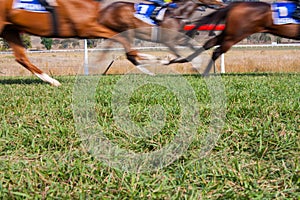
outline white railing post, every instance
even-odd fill
[[[225,58],[224,54],[221,54],[221,73],[225,73]]]
[[[84,74],[87,75],[89,74],[88,65],[88,54],[87,43],[87,39],[84,39]]]

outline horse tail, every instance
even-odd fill
[[[214,31],[215,27],[221,22],[225,20],[229,11],[231,10],[232,6],[235,3],[233,3],[230,5],[225,7],[211,13],[203,17],[197,21],[196,22],[195,27],[187,32],[187,36],[193,36],[200,26],[207,24],[209,24],[214,25],[213,29],[210,31]]]

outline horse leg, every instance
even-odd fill
[[[175,54],[176,58],[163,64],[168,65],[174,63],[183,63],[188,62],[192,60],[204,51],[206,50],[203,48],[196,48],[189,40],[185,40],[183,44],[180,45],[185,46],[186,46],[193,51],[195,52],[193,53],[187,57],[183,58],[177,53],[177,49],[172,45],[168,46],[171,51]]]
[[[208,41],[201,47],[197,49],[190,55],[184,58],[177,59],[171,60],[169,64],[176,63],[184,63],[189,62],[191,61],[203,52],[213,47],[213,45],[214,47],[216,42],[217,44],[217,38],[215,37],[213,38]]]
[[[163,44],[169,48],[169,49],[173,54],[176,58],[173,59],[169,61],[170,60],[163,60],[162,59],[161,64],[168,65],[172,63],[175,63],[176,61],[176,60],[180,59],[181,56],[178,52],[178,51],[174,45],[175,44],[165,43]]]
[[[111,38],[110,39],[120,43],[122,44],[125,50],[127,59],[136,66],[140,66],[141,64],[139,60],[157,60],[157,57],[148,54],[142,53],[140,53],[136,50],[132,49],[131,44],[133,40],[134,37],[133,32],[126,31],[126,35],[124,35],[125,33],[120,34],[115,36]]]
[[[215,66],[215,62],[220,56],[228,51],[236,42],[237,41],[229,40],[224,40],[220,46],[216,48],[213,52],[211,59],[203,74],[205,76],[207,76],[213,65],[214,66]]]
[[[138,52],[137,51],[132,49],[131,46],[131,45],[133,41],[134,34],[131,30],[124,32],[117,35],[111,38],[110,39],[120,43],[121,44],[122,44],[125,50],[127,59],[132,63],[135,65],[139,65],[140,64],[137,60],[138,56]]]
[[[16,30],[10,29],[4,29],[1,36],[5,39],[13,50],[16,60],[19,63],[35,75],[44,81],[49,83],[54,86],[60,86],[61,84],[56,80],[52,78],[45,73],[44,73],[38,68],[30,62],[25,53],[25,48],[22,42],[20,35]]]
[[[224,35],[222,34],[219,35],[214,37],[210,39],[201,47],[195,50],[194,53],[193,53],[185,58],[175,59],[169,62],[171,63],[168,64],[175,63],[184,63],[192,61],[195,58],[203,52],[215,46],[219,45],[222,40],[224,37]]]

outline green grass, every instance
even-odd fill
[[[200,138],[209,127],[210,107],[210,97],[205,83],[200,76],[183,76],[192,87],[199,102],[199,124],[197,135],[185,153],[173,163],[157,171],[151,171],[138,174],[124,171],[107,166],[87,151],[82,144],[82,139],[76,131],[72,108],[73,88],[76,77],[56,77],[64,85],[59,88],[54,88],[32,77],[0,78],[0,96],[0,199],[134,199],[296,199],[300,198],[300,74],[230,74],[222,76],[227,100],[225,125],[215,147],[206,157],[196,160],[192,153],[202,145]],[[131,118],[139,128],[149,125],[153,116],[152,107],[159,104],[165,111],[164,117],[165,123],[157,134],[139,136],[127,134],[114,123],[113,112],[111,105],[112,95],[115,85],[124,76],[104,76],[99,83],[96,108],[99,124],[104,128],[106,137],[123,148],[139,153],[156,151],[172,141],[176,135],[181,111],[176,95],[161,86],[149,85],[144,86],[135,91],[130,99]]]

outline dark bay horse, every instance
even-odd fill
[[[101,7],[101,2],[93,0],[56,0],[54,9],[56,14],[57,21],[54,23],[50,13],[30,12],[23,9],[13,9],[14,0],[0,0],[0,36],[8,42],[13,51],[17,61],[31,72],[43,80],[55,86],[61,85],[58,81],[52,78],[30,62],[25,53],[25,49],[20,37],[20,32],[24,32],[33,35],[45,37],[68,38],[101,38],[112,39],[122,44],[126,52],[127,57],[132,63],[137,65],[140,57],[137,51],[131,48],[130,42],[127,37],[118,36],[119,33],[126,30],[140,27],[149,26],[143,22],[134,18],[133,17],[134,9],[133,11],[134,3],[113,4],[108,6],[102,12]],[[124,5],[121,11],[119,5]],[[121,19],[129,19],[125,22],[121,20]],[[53,27],[53,24],[57,24],[57,27]],[[117,5],[116,10],[113,5]],[[133,19],[133,23],[129,21]],[[108,23],[112,21],[112,25]]]
[[[271,4],[263,2],[234,2],[225,7],[213,12],[199,20],[195,28],[186,34],[192,34],[200,26],[204,24],[214,24],[225,23],[225,29],[218,35],[206,41],[202,47],[189,56],[183,59],[174,62],[181,63],[190,61],[204,51],[209,49],[215,46],[218,46],[213,52],[211,61],[208,65],[204,72],[204,75],[208,74],[211,69],[213,65],[215,60],[222,54],[226,52],[235,44],[247,37],[255,33],[269,33],[278,36],[291,39],[300,39],[300,24],[287,24],[277,25],[273,23]]]

